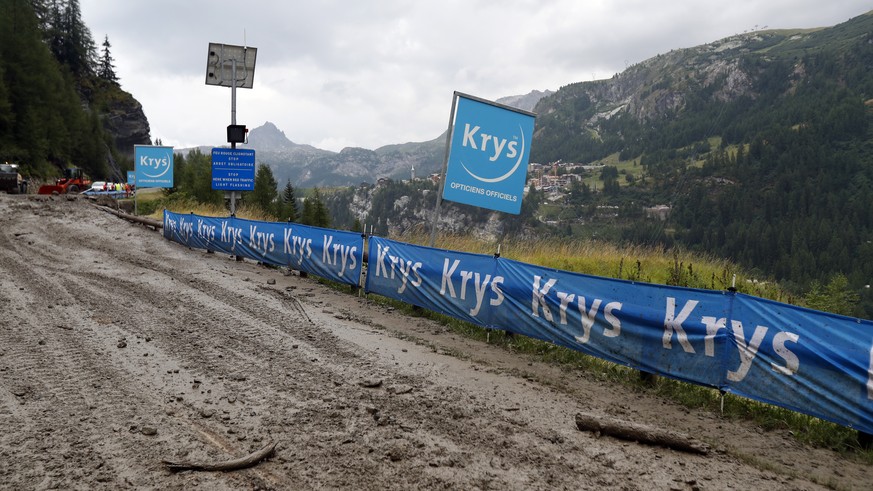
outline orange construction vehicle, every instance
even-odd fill
[[[59,194],[76,193],[91,188],[91,180],[86,178],[83,173],[82,169],[75,168],[64,169],[64,176],[58,179],[54,185],[47,184],[40,187],[37,194],[43,194],[50,195]]]

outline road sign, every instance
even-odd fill
[[[217,148],[212,148],[212,189],[230,191],[253,191],[255,176],[255,151],[251,149]]]

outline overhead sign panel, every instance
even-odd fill
[[[456,92],[458,98],[446,171],[443,195],[444,199],[509,213],[518,214],[520,210],[527,173],[535,114]]]
[[[251,149],[217,148],[212,148],[212,189],[228,191],[253,191],[255,176],[255,150]]]
[[[173,147],[140,145],[135,145],[135,182],[138,188],[151,188],[155,187],[164,188],[171,188],[174,186],[173,165]]]
[[[210,43],[208,48],[206,84],[229,87],[252,88],[253,84],[254,72],[257,53],[257,48],[245,46],[230,45],[218,43]]]

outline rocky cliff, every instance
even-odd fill
[[[105,108],[100,114],[104,130],[110,135],[117,150],[123,156],[132,157],[134,153],[134,145],[146,145],[151,144],[149,123],[145,115],[141,104],[130,94],[119,89],[119,94],[106,103]]]

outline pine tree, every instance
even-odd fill
[[[321,227],[329,227],[331,220],[325,204],[317,187],[313,191],[314,212],[313,216],[314,220],[314,225]]]
[[[277,187],[277,183],[271,169],[268,165],[262,164],[259,165],[256,173],[254,190],[251,195],[251,202],[262,209],[262,211],[268,214],[276,214],[276,201],[278,196]]]
[[[296,198],[294,194],[294,189],[289,178],[284,188],[282,194],[282,204],[283,202],[282,212],[280,218],[285,219],[291,222],[295,222],[299,219],[298,214]]]
[[[98,75],[99,77],[112,83],[118,86],[118,78],[114,70],[113,59],[110,52],[111,45],[108,39],[108,35],[104,38],[103,48],[103,52],[98,69]]]
[[[304,202],[301,223],[319,227],[330,227],[330,218],[326,206],[322,200],[320,192],[318,188],[314,188],[310,196],[306,198]]]
[[[90,75],[94,73],[94,67],[97,57],[97,49],[92,37],[90,31],[81,18],[81,8],[78,0],[68,0],[66,1],[54,1],[50,10],[46,9],[43,15],[39,20],[41,24],[50,26],[48,32],[44,35],[55,58],[63,65],[69,68],[70,72],[76,76]]]

